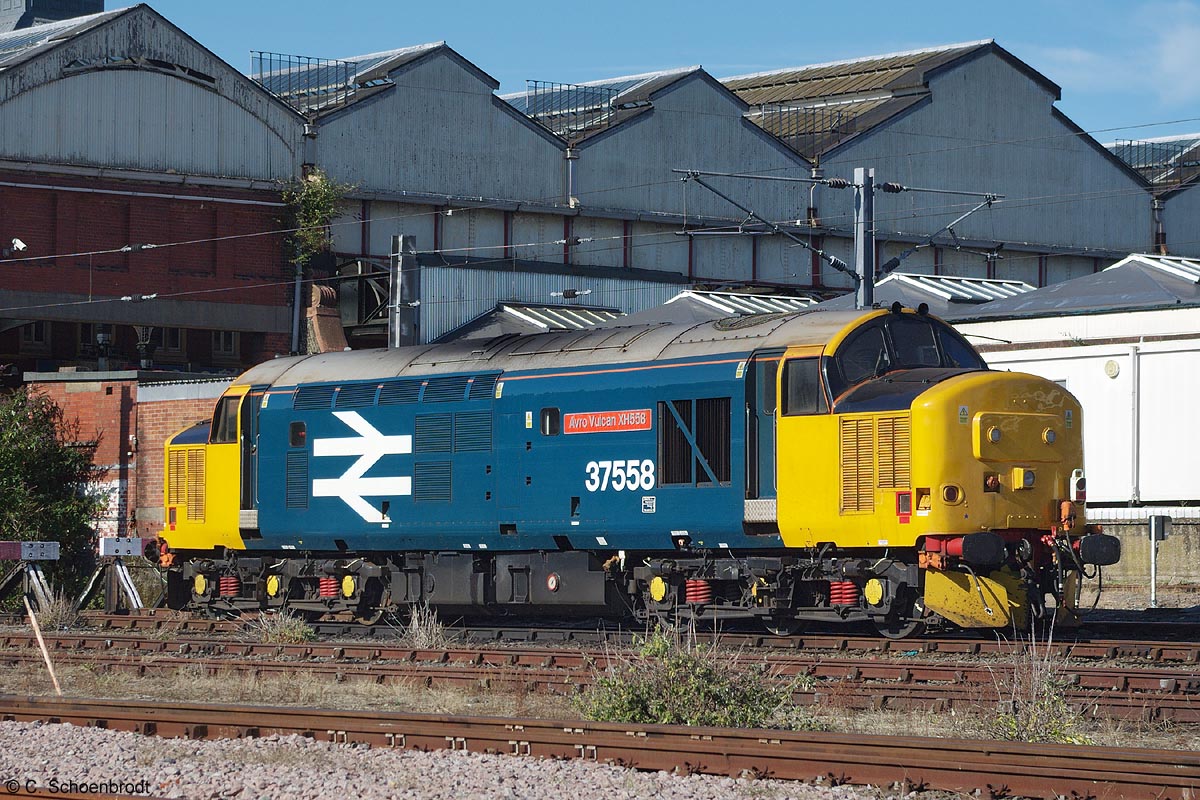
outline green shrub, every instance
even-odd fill
[[[673,639],[655,631],[641,644],[639,656],[610,666],[578,700],[579,708],[585,718],[598,721],[728,727],[766,727],[785,707],[790,708],[791,687],[770,679],[763,664],[743,665],[736,656],[709,646],[677,644]]]

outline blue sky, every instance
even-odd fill
[[[759,2],[630,2],[623,0],[587,3],[441,0],[422,3],[381,0],[152,0],[150,5],[237,68],[246,73],[251,49],[336,59],[442,39],[502,84],[501,92],[523,91],[526,79],[577,82],[697,64],[719,77],[959,42],[991,38],[1063,87],[1060,109],[1103,142],[1200,132],[1200,2],[1061,1],[955,2]],[[125,4],[108,0],[108,9]]]

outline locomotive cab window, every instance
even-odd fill
[[[782,393],[783,415],[790,416],[822,414],[828,412],[828,403],[820,382],[819,358],[789,360],[784,364]]]
[[[826,376],[831,395],[836,398],[852,386],[896,370],[935,368],[988,369],[982,359],[962,337],[940,321],[926,317],[909,314],[894,314],[874,321],[850,334],[827,363]]]
[[[541,410],[540,418],[541,426],[541,433],[546,436],[555,436],[559,434],[561,430],[561,416],[559,408],[545,408]]]
[[[239,396],[223,397],[215,410],[212,427],[211,444],[228,443],[235,443],[237,438],[238,409],[242,398]]]

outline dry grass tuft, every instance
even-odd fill
[[[48,607],[37,610],[36,615],[38,623],[46,633],[68,630],[80,625],[80,613],[73,599],[59,592],[55,592]]]
[[[275,613],[260,612],[257,619],[249,618],[245,621],[247,628],[256,634],[261,642],[276,644],[299,644],[317,640],[316,632],[304,619],[284,611]]]
[[[446,647],[450,640],[446,627],[440,620],[437,611],[426,602],[410,607],[410,614],[407,624],[402,627],[404,631],[401,639],[407,646],[422,649],[441,649]]]
[[[1009,670],[997,676],[995,682],[1000,710],[987,723],[986,732],[998,740],[1068,744],[1096,744],[1082,729],[1083,716],[1070,706],[1066,694],[1069,686],[1064,659],[1054,650],[1052,634],[1041,643],[1032,633],[1027,640],[1023,640],[1024,647],[1015,657]]]

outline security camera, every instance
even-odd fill
[[[12,238],[12,247],[14,251],[21,252],[27,250],[27,245],[23,241],[18,238]]]

